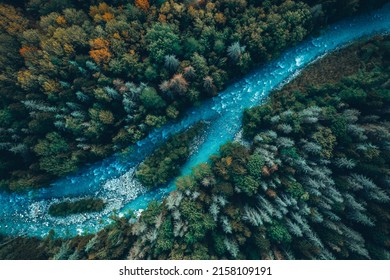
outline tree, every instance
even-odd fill
[[[274,224],[269,227],[267,233],[270,239],[275,242],[279,244],[284,243],[290,243],[292,239],[292,237],[289,233],[287,229],[284,225],[275,222]]]
[[[213,78],[210,76],[206,76],[203,80],[203,86],[207,92],[211,93],[215,93],[216,89],[215,85],[214,84]]]
[[[114,121],[114,117],[112,113],[112,112],[105,110],[101,110],[99,113],[99,118],[102,123],[106,125],[109,125],[113,123]]]
[[[230,58],[234,60],[235,62],[239,61],[242,55],[242,54],[245,50],[245,46],[241,46],[239,42],[236,42],[234,43],[228,47],[227,51]]]
[[[164,108],[166,106],[166,102],[159,96],[156,90],[152,87],[146,87],[142,92],[140,96],[140,100],[141,102],[147,109],[151,110]]]
[[[52,132],[47,134],[43,140],[39,140],[37,145],[34,148],[35,153],[40,156],[39,163],[41,169],[46,171],[51,174],[58,176],[62,176],[67,174],[76,170],[77,162],[77,158],[72,156],[70,153],[70,148],[65,139],[55,132]]]
[[[190,79],[194,77],[196,73],[195,74],[195,70],[192,66],[188,66],[184,68],[183,71],[184,73],[183,74],[184,78],[189,79]]]
[[[236,179],[236,186],[240,188],[246,195],[251,196],[255,195],[257,193],[259,185],[259,181],[254,178],[255,177],[249,176],[241,176]]]
[[[194,37],[190,37],[186,39],[185,40],[183,45],[184,49],[185,55],[189,57],[194,53],[196,52],[203,53],[204,49],[204,48]]]
[[[92,49],[89,53],[92,59],[98,64],[105,64],[109,62],[111,58],[112,55],[109,49],[110,42],[108,40],[101,38],[97,38],[92,40],[90,44]]]
[[[147,46],[151,59],[159,63],[163,63],[166,55],[174,54],[175,55],[179,54],[181,50],[180,43],[179,45],[180,40],[179,36],[174,32],[173,27],[167,24],[155,23],[147,32],[145,38]]]
[[[265,163],[265,162],[262,156],[258,153],[253,153],[249,158],[247,166],[250,174],[251,175],[256,178],[259,178],[261,175],[262,169]]]
[[[74,6],[75,1],[71,0],[54,0],[50,1],[36,0],[28,0],[30,1],[25,1],[27,10],[33,14],[38,14],[43,16],[54,12],[60,12],[67,8],[70,8]]]
[[[188,84],[185,78],[184,78],[182,74],[176,74],[169,82],[169,88],[174,92],[180,95],[180,94],[184,94],[187,90]]]
[[[15,36],[20,36],[23,32],[23,31],[27,29],[28,21],[28,20],[23,17],[17,10],[17,9],[12,6],[3,4],[0,4],[0,30],[2,30],[10,35]]]
[[[333,155],[333,150],[337,142],[336,143],[336,138],[332,133],[332,132],[329,128],[325,128],[321,127],[317,132],[313,134],[313,138],[322,148],[322,153],[320,154],[326,158],[331,158]]]
[[[149,1],[147,0],[135,0],[135,5],[142,10],[146,12],[150,7]]]
[[[164,66],[170,70],[173,71],[177,70],[177,69],[180,64],[179,60],[177,59],[175,55],[166,55],[165,58],[165,62]]]

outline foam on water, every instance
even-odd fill
[[[134,172],[139,163],[171,135],[182,131],[201,120],[210,122],[202,139],[193,150],[193,154],[182,169],[182,174],[189,174],[194,166],[207,160],[210,155],[217,152],[220,145],[234,138],[240,130],[243,110],[259,104],[265,99],[269,92],[294,77],[306,66],[322,56],[342,46],[355,41],[360,38],[388,33],[390,29],[390,4],[373,13],[346,20],[330,27],[317,38],[309,40],[287,51],[278,59],[249,74],[238,82],[233,84],[218,96],[205,102],[201,106],[193,108],[187,112],[180,122],[172,123],[154,131],[133,146],[128,153],[113,156],[95,164],[85,167],[76,174],[58,180],[49,187],[36,190],[21,194],[0,193],[0,233],[15,235],[26,234],[32,236],[44,236],[53,228],[58,236],[70,236],[96,232],[111,222],[110,217],[114,210],[120,215],[125,215],[129,211],[135,211],[139,214],[151,200],[159,200],[174,189],[174,181],[168,186],[149,192],[134,178]],[[101,213],[81,214],[73,215],[63,218],[54,218],[47,214],[48,207],[52,204],[65,200],[73,200],[90,196],[103,198],[107,203],[107,207]]]

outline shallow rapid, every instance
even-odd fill
[[[174,183],[151,192],[147,192],[145,188],[134,178],[134,173],[138,164],[157,147],[163,143],[170,135],[184,130],[202,120],[209,123],[204,132],[203,140],[198,142],[193,153],[182,169],[182,174],[189,174],[192,168],[198,164],[206,161],[211,154],[218,152],[219,146],[232,139],[240,131],[242,114],[245,109],[260,104],[270,92],[293,78],[306,66],[322,56],[363,37],[372,37],[376,35],[390,33],[390,4],[381,9],[369,14],[345,20],[329,27],[317,38],[308,40],[287,51],[278,59],[256,70],[232,85],[216,97],[205,102],[201,106],[193,108],[187,112],[180,122],[172,123],[154,131],[146,138],[136,143],[127,154],[116,155],[82,169],[76,174],[60,179],[47,188],[43,188],[21,194],[0,192],[0,233],[14,235],[44,236],[53,228],[57,236],[73,236],[77,234],[95,233],[111,222],[110,216],[114,213],[121,215],[144,209],[150,201],[155,199],[159,200],[174,189]],[[83,197],[101,197],[108,203],[104,211],[98,213],[73,215],[63,218],[56,218],[47,214],[48,209],[51,204],[65,200],[74,200]]]

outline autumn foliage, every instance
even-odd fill
[[[25,58],[32,54],[33,53],[37,51],[37,48],[28,46],[26,46],[22,47],[19,51],[20,55]]]
[[[89,13],[91,17],[93,17],[96,22],[99,22],[103,20],[103,21],[108,22],[115,18],[115,17],[113,13],[113,8],[103,2],[104,3],[101,3],[97,6],[91,6],[90,9]]]
[[[26,19],[12,6],[1,4],[0,5],[0,30],[3,30],[9,34],[14,35],[18,35],[20,34],[27,28],[28,20]]]
[[[90,56],[96,63],[101,64],[107,63],[109,62],[111,58],[111,54],[109,50],[109,41],[102,38],[96,38],[91,41],[91,47],[93,49],[89,52]]]
[[[149,1],[147,0],[135,0],[135,5],[139,8],[144,11],[147,11],[150,7]]]

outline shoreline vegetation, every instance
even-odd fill
[[[141,163],[136,172],[136,178],[145,186],[149,189],[153,189],[160,186],[165,185],[174,178],[178,176],[181,168],[191,154],[191,148],[195,139],[201,132],[206,124],[201,122],[196,124],[185,131],[172,136],[160,147],[158,148],[148,157]]]
[[[73,201],[65,201],[50,205],[48,210],[48,214],[54,217],[63,217],[68,216],[74,214],[94,212],[98,212],[102,211],[105,207],[106,203],[102,199],[98,198],[86,198]]]
[[[177,190],[170,194],[162,204],[152,201],[135,224],[129,224],[126,219],[115,218],[116,222],[95,235],[80,236],[70,239],[55,239],[50,235],[43,239],[20,237],[10,241],[8,237],[1,237],[0,258],[18,259],[22,258],[85,259],[221,259],[389,259],[390,243],[390,191],[390,150],[386,144],[390,139],[389,115],[390,93],[390,37],[377,37],[372,40],[351,45],[321,59],[302,71],[300,75],[280,90],[272,93],[265,104],[248,110],[244,114],[244,136],[252,145],[248,148],[234,142],[221,146],[220,154],[212,157],[210,164],[202,164],[194,169],[192,174],[178,179]],[[28,254],[30,246],[35,247],[32,254]]]
[[[255,1],[249,0],[213,1],[186,1],[182,2],[137,0],[131,3],[127,1],[92,1],[62,0],[48,1],[33,0],[29,1],[9,1],[0,5],[1,29],[0,65],[3,72],[0,78],[2,97],[0,104],[0,190],[19,191],[47,185],[55,179],[77,171],[83,164],[96,161],[120,151],[146,136],[149,131],[171,120],[178,119],[185,109],[217,94],[235,79],[275,57],[288,47],[297,43],[331,21],[381,5],[387,1],[324,1],[320,0],[294,1]]]

